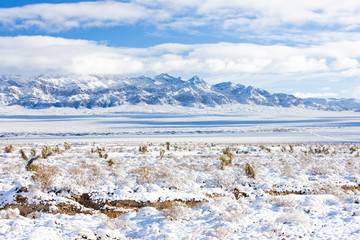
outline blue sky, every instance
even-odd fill
[[[120,74],[126,76],[135,76],[146,75],[151,77],[164,72],[187,79],[196,74],[210,83],[226,81],[256,86],[274,92],[285,92],[301,97],[351,97],[360,98],[360,2],[356,0],[335,1],[331,0],[191,0],[174,1],[166,0],[90,1],[48,1],[13,0],[0,2],[0,74],[60,74],[65,73],[88,74]]]

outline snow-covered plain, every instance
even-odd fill
[[[234,105],[205,109],[152,106],[125,106],[101,109],[47,109],[33,110],[16,107],[1,107],[0,112],[0,239],[284,239],[360,239],[360,113],[350,112],[326,112],[295,108],[282,108]],[[26,165],[36,157],[40,156],[26,170]]]
[[[109,108],[82,109],[64,108],[28,109],[17,106],[5,107],[0,107],[0,140],[58,139],[96,139],[133,140],[138,141],[142,139],[156,141],[161,141],[165,138],[172,138],[180,140],[203,141],[203,138],[224,141],[250,143],[269,142],[282,142],[286,143],[293,142],[360,142],[360,112],[342,111],[344,112],[311,110],[303,108],[293,108],[271,107],[235,104],[236,105],[223,105],[211,108],[194,108],[165,105],[126,105]]]

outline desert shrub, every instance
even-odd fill
[[[111,159],[107,161],[109,167],[110,166],[111,167],[114,163],[115,162]]]
[[[225,166],[232,165],[233,161],[234,155],[235,154],[231,153],[231,149],[228,147],[226,147],[226,148],[222,150],[223,155],[221,156],[220,157],[220,161],[222,162],[221,165],[221,170],[224,170],[225,168]]]
[[[70,145],[66,142],[64,142],[64,146],[65,150],[67,150],[71,149]]]
[[[355,146],[351,146],[350,149],[350,153],[352,154],[357,151],[357,148]]]
[[[30,153],[32,156],[36,156],[37,152],[38,151],[34,148],[32,148],[30,152]]]
[[[27,171],[36,171],[37,167],[37,165],[34,166],[33,162],[36,160],[37,160],[41,157],[39,155],[37,156],[32,157],[28,162],[27,161],[26,167],[25,167]]]
[[[230,154],[231,150],[230,147],[227,147],[222,150],[222,151],[224,155],[226,155]]]
[[[315,154],[315,152],[312,147],[310,147],[309,152],[309,153],[314,154]]]
[[[165,154],[165,150],[160,150],[160,159],[162,160],[164,158]]]
[[[59,154],[60,153],[61,153],[60,149],[58,145],[57,144],[54,150],[54,152]]]
[[[233,161],[234,155],[233,153],[229,153],[228,155],[229,159],[229,165],[232,165]]]
[[[140,146],[139,148],[139,152],[144,153],[148,151],[147,146]]]
[[[248,163],[246,163],[245,168],[245,172],[248,177],[255,179],[255,171],[253,167]]]
[[[8,145],[10,146],[5,146],[5,149],[4,149],[6,153],[11,153],[13,150],[13,145]]]
[[[27,161],[29,160],[29,159],[22,148],[21,150],[20,148],[19,153],[20,153],[22,158]]]
[[[96,151],[101,159],[104,155],[105,153],[105,148],[103,147],[104,148],[97,147]]]
[[[36,171],[34,172],[38,171],[39,167],[38,165],[31,163],[32,164],[28,164],[26,167],[26,170],[29,171]]]
[[[42,156],[45,160],[46,159],[50,156],[51,156],[53,152],[51,150],[49,146],[44,146],[42,149]]]
[[[294,146],[293,145],[289,145],[290,150],[289,151],[290,153],[294,153]]]
[[[221,166],[221,170],[224,170],[226,165],[227,165],[227,160],[225,155],[221,155],[223,156],[220,156]]]
[[[105,150],[106,152],[105,147],[99,148],[101,147],[97,147],[96,151],[98,154],[100,158],[102,158],[107,159],[109,155],[107,155],[109,154],[105,152]],[[91,152],[93,153],[94,152],[93,148]]]

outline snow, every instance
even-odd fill
[[[142,104],[138,105],[125,105],[109,108],[81,109],[64,108],[28,109],[17,106],[8,107],[4,106],[0,108],[0,140],[25,139],[44,139],[79,138],[96,139],[100,138],[111,139],[125,138],[137,140],[141,138],[147,139],[152,138],[156,141],[165,137],[170,138],[200,140],[207,138],[221,139],[224,141],[249,143],[302,142],[360,142],[360,113],[349,111],[338,112],[332,111],[318,111],[306,109],[256,106],[236,104],[213,107],[193,108],[174,106],[157,106]]]
[[[360,239],[360,217],[360,113],[317,111],[307,109],[230,105],[203,109],[170,106],[127,105],[112,108],[78,109],[65,108],[29,109],[16,106],[0,107],[0,239],[238,239]],[[26,162],[19,152],[21,148],[29,158],[41,155],[34,163],[39,167],[34,171],[26,171]],[[224,153],[228,146],[232,155],[232,163],[222,164],[221,156],[230,157]],[[43,146],[48,146],[53,153],[45,159],[42,155]],[[250,177],[246,169],[248,163],[254,169],[255,178]],[[140,152],[139,146],[147,146],[147,151]],[[65,142],[69,143],[71,149],[65,149]],[[5,152],[11,145],[13,150]]]

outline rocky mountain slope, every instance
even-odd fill
[[[249,86],[227,82],[211,85],[196,76],[186,81],[180,78],[176,78],[166,74],[161,74],[153,78],[145,77],[128,78],[116,75],[42,75],[35,77],[16,75],[4,75],[0,77],[0,105],[19,105],[31,108],[64,107],[84,107],[88,108],[99,107],[111,107],[125,104],[176,105],[195,107],[204,106],[213,106],[233,103],[288,107],[306,107],[327,110],[353,110],[360,109],[360,103],[353,99],[301,99],[294,96],[281,93],[273,94],[263,90]]]

